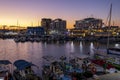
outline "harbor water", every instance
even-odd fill
[[[33,63],[39,67],[39,72],[38,69],[35,69],[35,70],[37,74],[41,74],[41,70],[43,65],[44,64],[48,62],[46,61],[41,57],[46,56],[51,56],[55,57],[53,58],[57,60],[61,57],[59,56],[66,56],[67,58],[72,57],[76,55],[79,57],[79,56],[83,57],[81,56],[91,55],[91,57],[94,53],[94,50],[93,49],[97,47],[102,48],[106,48],[106,44],[102,44],[94,42],[86,42],[82,41],[78,42],[69,41],[69,42],[60,43],[58,42],[54,43],[38,42],[40,43],[35,42],[31,43],[33,42],[15,43],[13,39],[4,39],[6,40],[0,39],[0,57],[1,61],[3,59],[9,60],[13,63],[15,60],[22,59],[29,61]],[[110,47],[116,47],[120,48],[120,44],[110,44]],[[12,67],[12,71],[14,68],[15,67]]]

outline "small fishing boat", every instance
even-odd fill
[[[35,74],[32,68],[32,66],[36,66],[37,67],[36,65],[32,63],[25,60],[16,60],[14,63],[14,65],[16,68],[13,73],[14,76],[16,80],[41,80],[39,76],[36,75],[38,74]]]
[[[58,60],[51,61],[50,59],[50,62],[49,60],[49,56],[47,56],[45,57],[44,55],[43,59],[47,60],[45,61],[49,61],[49,62],[49,63],[44,65],[42,68],[43,68],[42,73],[42,79],[45,80],[73,80],[73,78],[77,77],[75,78],[79,79],[77,75],[81,74],[82,74],[83,71],[82,70],[79,66],[78,68],[76,64],[78,64],[76,62],[74,63],[69,62],[69,64],[66,60],[66,57],[65,56],[61,56]],[[82,75],[78,76],[82,78],[82,76],[80,76]],[[50,58],[51,59],[51,56]]]
[[[13,80],[13,78],[11,74],[10,65],[11,64],[13,64],[8,60],[0,60],[0,80]]]
[[[108,48],[107,50],[107,54],[116,55],[120,55],[120,49],[118,48]]]

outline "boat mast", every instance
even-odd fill
[[[111,22],[112,10],[112,5],[111,3],[110,8],[109,18],[108,27],[108,37],[107,46],[107,50],[109,47],[109,37],[110,35],[109,30],[111,26]]]
[[[112,10],[112,3],[110,7],[110,12],[109,17],[110,15],[109,20],[109,22],[108,26],[110,27],[111,26],[111,22]]]

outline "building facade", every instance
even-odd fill
[[[102,20],[103,19],[90,18],[86,18],[82,20],[78,20],[75,22],[75,26],[73,26],[77,29],[85,29],[98,28],[98,29],[102,28],[103,23]]]
[[[50,25],[52,21],[52,19],[48,18],[42,18],[41,22],[41,26],[44,28],[45,32],[45,34],[49,34],[50,26]]]
[[[53,33],[58,34],[64,34],[66,31],[66,20],[58,19],[56,19],[52,21],[50,27],[51,25],[50,30],[51,28],[50,34],[55,34]]]

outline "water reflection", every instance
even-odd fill
[[[94,47],[93,42],[91,42],[90,45],[90,53],[95,53],[93,51]]]
[[[115,44],[116,49],[117,48],[120,48],[120,44]]]
[[[94,46],[92,41],[90,44],[90,55],[93,56],[94,52]]]
[[[72,53],[74,53],[74,46],[73,42],[71,42],[70,47],[71,48],[70,51]]]
[[[8,39],[9,40],[0,40],[0,45],[1,43],[0,50],[0,59],[8,59],[13,63],[15,60],[20,59],[24,59],[33,63],[39,66],[40,70],[41,69],[43,64],[45,64],[45,63],[42,57],[46,55],[54,56],[57,59],[57,61],[60,56],[65,56],[69,58],[69,57],[73,57],[74,55],[81,56],[85,54],[86,56],[86,53],[90,52],[91,54],[91,56],[94,52],[93,50],[96,44],[97,43],[90,42],[92,43],[86,42],[72,42],[72,41],[64,43],[64,44],[57,43],[53,43],[49,44],[40,42],[38,43],[34,42],[34,43],[29,42],[21,43],[16,43],[12,40]],[[120,45],[119,44],[115,44],[113,45],[109,45],[113,47],[115,46],[120,48]],[[107,45],[100,44],[100,47],[104,47],[103,48]],[[36,72],[38,72],[37,69]]]
[[[80,53],[83,53],[83,46],[81,41],[80,44]]]
[[[18,59],[20,59],[19,55],[20,53],[19,46],[17,42],[16,46],[16,50],[15,51],[17,60]]]

